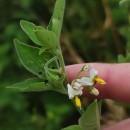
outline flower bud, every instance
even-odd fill
[[[90,93],[96,96],[99,95],[99,92],[96,88],[92,87],[92,90],[91,88]]]

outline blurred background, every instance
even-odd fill
[[[31,76],[32,76],[29,72],[25,70],[21,64],[14,48],[13,39],[17,38],[25,43],[34,45],[29,39],[27,35],[21,29],[19,24],[20,20],[26,20],[42,26],[46,27],[51,17],[54,8],[55,0],[13,0],[9,1],[5,0],[0,0],[0,69],[0,130],[59,130],[62,128],[72,124],[76,124],[80,115],[78,113],[75,108],[67,97],[58,93],[51,92],[27,93],[19,93],[13,92],[5,87],[17,82],[22,81]],[[130,62],[130,56],[129,52],[130,46],[129,30],[128,11],[128,7],[119,7],[119,0],[90,0],[86,1],[74,0],[66,0],[66,7],[64,20],[61,37],[61,46],[63,53],[66,65],[67,65],[85,62],[107,62],[111,63],[126,62]],[[105,100],[103,104],[103,109],[101,118],[101,122],[103,126],[112,124],[130,116],[129,109],[130,105],[114,102],[109,100]],[[84,104],[90,101],[87,99],[83,99]]]

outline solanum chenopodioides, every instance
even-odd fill
[[[23,30],[28,36],[36,46],[31,46],[23,43],[16,39],[14,41],[15,47],[21,62],[26,69],[36,76],[25,81],[20,83],[17,83],[9,87],[10,88],[23,92],[35,91],[37,92],[50,90],[59,92],[63,94],[67,94],[68,96],[74,103],[81,114],[81,118],[79,120],[79,125],[70,126],[70,127],[63,129],[65,130],[69,130],[71,127],[71,130],[76,129],[83,130],[88,129],[86,130],[100,129],[100,122],[99,115],[101,107],[101,102],[94,101],[87,109],[86,112],[82,107],[81,102],[79,97],[81,96],[83,92],[83,88],[86,87],[91,94],[98,95],[99,93],[97,89],[94,86],[95,82],[96,83],[103,85],[107,83],[102,79],[98,77],[98,71],[93,68],[92,65],[84,65],[81,69],[77,75],[77,77],[73,80],[71,84],[68,83],[67,80],[64,61],[63,58],[60,46],[60,36],[62,25],[64,13],[65,5],[65,0],[57,0],[54,9],[53,14],[47,28],[41,27],[43,26],[38,26],[30,22],[23,20],[20,21],[20,25]],[[82,71],[88,71],[89,75],[84,76],[80,78],[80,73],[84,72]],[[62,70],[62,75],[61,73]],[[92,123],[93,125],[90,124]]]
[[[60,46],[60,36],[62,24],[64,13],[65,4],[65,0],[57,0],[55,6],[54,11],[48,26],[46,27],[48,28],[44,28],[41,26],[37,26],[34,24],[30,22],[23,20],[20,21],[20,25],[23,30],[29,37],[32,41],[33,43],[37,45],[37,47],[28,45],[23,43],[16,39],[14,41],[15,46],[20,60],[26,69],[35,75],[37,76],[34,78],[29,79],[21,83],[18,83],[10,87],[16,89],[20,91],[37,91],[52,90],[60,92],[65,94],[67,92],[64,87],[64,85],[68,83],[67,82],[65,74],[65,67]],[[62,76],[60,73],[60,67],[62,70]]]

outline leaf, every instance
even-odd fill
[[[11,86],[7,87],[8,88],[12,88],[18,91],[24,92],[27,91],[31,90],[29,91],[33,91],[33,88],[32,90],[30,89],[32,85],[37,83],[42,81],[41,80],[41,79],[37,77],[35,78],[27,79],[26,81],[19,83],[17,83]],[[38,89],[36,90],[35,88],[35,91],[38,91]],[[43,84],[44,84],[44,83],[43,82]],[[38,87],[37,86],[37,88],[38,88]]]
[[[42,46],[42,45],[37,39],[34,33],[34,32],[37,28],[37,27],[36,25],[30,22],[23,20],[21,20],[20,23],[21,27],[23,30],[29,37],[32,41],[38,45]],[[38,29],[39,27],[38,25]],[[40,28],[41,30],[41,27]]]
[[[64,94],[67,92],[62,89],[58,88],[56,88],[48,83],[43,82],[42,80],[36,77],[37,78],[32,78],[20,83],[17,83],[11,86],[7,87],[8,88],[13,89],[20,92],[29,92],[33,91],[37,92],[51,90],[52,91],[56,91],[61,93]]]
[[[120,54],[119,56],[118,54],[118,63],[122,63],[126,62],[126,60],[124,56]]]
[[[121,0],[119,3],[120,6],[129,6],[130,2],[130,0]]]
[[[79,125],[74,125],[67,127],[60,130],[82,130]]]
[[[36,30],[44,30],[46,29],[41,26],[36,26]]]
[[[56,74],[57,72],[56,70],[56,73],[51,71],[52,72],[48,72],[47,74],[47,78],[50,84],[51,84],[56,88],[58,89],[59,88],[63,89],[63,91],[66,91],[64,87],[64,83],[63,85],[65,78],[65,76],[64,75],[60,77],[58,77],[60,76]]]
[[[55,4],[55,5],[52,17],[50,21],[48,26],[48,30],[50,30],[54,32],[57,36],[59,39],[61,31],[61,29],[63,20],[65,5],[65,0],[57,0]]]
[[[64,83],[65,77],[63,74],[60,78],[59,73],[55,68],[55,72],[53,68],[53,71],[48,71],[46,76],[47,76],[48,81],[56,87],[63,87],[64,89],[63,81]]]
[[[47,27],[48,30],[52,31],[53,29],[52,30],[53,24],[52,26],[53,22],[52,24],[52,18],[51,18]]]
[[[54,86],[56,87],[60,87],[64,88],[64,85],[63,85],[65,78],[65,76],[63,76],[58,79],[53,81]]]
[[[98,106],[99,114],[101,114],[102,101],[101,99],[99,102],[98,100]]]
[[[50,59],[54,56],[49,52],[45,52],[40,55],[39,54],[39,50],[41,49],[31,46],[27,45],[17,40],[14,40],[14,43],[19,57],[21,62],[26,69],[35,75],[39,76],[40,78],[44,78],[40,76],[42,75],[40,74],[43,74],[42,76],[44,76],[44,64]]]
[[[95,101],[89,105],[87,109],[84,113],[79,120],[79,126],[84,130],[100,130],[100,121],[99,110],[98,106],[97,101]]]
[[[56,48],[57,40],[56,36],[52,31],[44,30],[36,30],[35,33],[36,38],[38,39],[41,45],[48,49],[55,49]]]

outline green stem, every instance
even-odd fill
[[[67,85],[67,80],[66,73],[64,60],[62,54],[61,47],[60,49],[60,44],[58,44],[57,56],[59,60],[62,71],[62,73],[65,77],[65,84],[63,85]]]
[[[55,61],[58,57],[56,56],[52,58],[45,64],[44,68],[46,76],[47,74],[48,66],[51,62]]]
[[[57,59],[57,56],[56,56],[52,58],[45,64],[46,69],[48,65],[56,59]]]
[[[57,58],[55,58],[55,61],[57,69],[59,69],[60,68]],[[53,49],[54,57],[57,57],[56,52],[56,47],[54,51]]]
[[[55,62],[58,70],[60,67],[57,59],[55,59]]]
[[[85,112],[83,108],[81,106],[81,109],[80,109],[76,107],[78,111],[80,114],[81,115]]]

